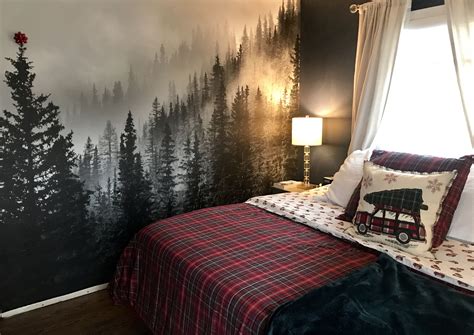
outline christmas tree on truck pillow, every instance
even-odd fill
[[[430,250],[432,246],[433,228],[442,209],[442,203],[451,186],[456,175],[456,171],[428,173],[404,172],[391,169],[377,165],[372,162],[365,162],[359,204],[353,221],[355,233],[360,237],[366,240],[386,244],[416,255],[432,257]]]

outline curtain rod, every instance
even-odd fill
[[[357,13],[360,9],[361,6],[356,4],[351,4],[353,5],[350,5],[349,9],[352,14],[353,14]]]

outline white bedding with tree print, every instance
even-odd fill
[[[431,258],[413,255],[387,245],[365,240],[357,236],[352,228],[352,223],[336,219],[336,217],[343,213],[343,208],[328,202],[326,197],[327,187],[323,187],[300,193],[283,193],[256,197],[249,199],[247,203],[321,231],[346,240],[358,243],[369,248],[383,252],[402,264],[443,281],[469,290],[474,291],[474,245],[454,240],[447,240],[440,246],[431,250],[433,257]]]

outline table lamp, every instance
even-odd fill
[[[300,146],[304,146],[304,186],[309,188],[310,184],[310,146],[318,146],[322,144],[322,118],[305,116],[307,117],[298,117],[292,118],[292,145]]]

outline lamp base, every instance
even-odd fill
[[[310,146],[306,145],[305,147],[304,145],[304,178],[303,180],[304,186],[309,188],[311,187],[310,180]]]

